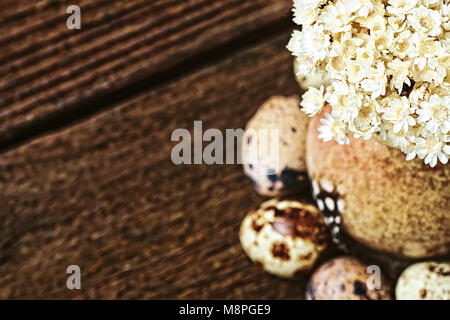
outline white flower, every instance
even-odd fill
[[[408,20],[413,29],[419,32],[426,34],[430,36],[435,36],[439,35],[442,31],[441,26],[442,21],[440,13],[436,10],[428,9],[424,6],[420,6],[420,7],[412,9],[411,13],[407,17]]]
[[[306,27],[304,31],[305,35],[303,45],[304,45],[303,52],[306,55],[312,57],[316,61],[324,59],[327,53],[327,49],[330,44],[330,36],[324,33],[324,27],[317,24],[311,27]]]
[[[450,3],[446,3],[448,4],[443,4],[441,7],[441,15],[443,19],[442,20],[443,23],[442,26],[444,30],[449,31],[450,29]]]
[[[347,69],[347,71],[348,81],[355,84],[361,82],[367,75],[368,77],[368,70],[369,72],[368,66],[363,64],[363,63],[353,60],[349,60],[346,65]]]
[[[357,49],[361,47],[364,42],[364,40],[359,38],[352,38],[352,37],[351,33],[346,33],[341,36],[341,44],[339,49],[340,53],[341,54],[349,61],[355,59],[356,57]]]
[[[351,12],[347,6],[345,5],[344,1],[340,1],[334,5],[330,4],[326,5],[319,19],[320,22],[324,25],[326,29],[334,33],[339,32],[351,31],[351,27],[350,23],[355,17],[351,18]]]
[[[311,59],[307,57],[302,56],[300,57],[296,57],[296,68],[295,73],[296,71],[296,76],[302,76],[310,74],[311,72],[315,72],[316,65],[314,61]]]
[[[327,70],[331,78],[338,79],[342,79],[342,73],[346,67],[344,58],[340,55],[338,55],[330,58],[328,63],[326,67],[326,72]]]
[[[384,64],[381,60],[377,65],[377,68],[371,68],[369,72],[369,77],[361,82],[361,88],[365,91],[371,93],[371,99],[375,99],[386,93],[387,76],[385,74],[385,68]]]
[[[419,116],[417,119],[418,122],[425,125],[426,129],[427,129],[433,134],[439,131],[444,134],[448,133],[450,130],[450,97],[448,96],[442,98],[435,94],[431,96],[430,101],[425,101],[421,103],[421,108],[416,111]]]
[[[444,164],[448,163],[448,157],[444,151],[444,143],[434,136],[430,136],[426,138],[419,137],[415,141],[416,147],[415,152],[419,157],[421,159],[425,159],[425,164],[430,164],[431,167],[433,167],[437,164],[437,160]]]
[[[304,26],[302,32],[295,30],[287,46],[288,49],[296,56],[305,56],[311,59],[316,62],[325,58],[327,54],[327,49],[330,44],[330,36],[324,33],[324,27],[320,25],[316,24],[312,26]]]
[[[375,45],[376,50],[385,52],[391,49],[394,41],[394,33],[393,31],[390,27],[386,29],[386,31],[375,32],[371,34]]]
[[[367,17],[369,14],[373,9],[373,0],[345,0],[344,3],[347,8],[348,12],[355,13],[362,17]]]
[[[292,52],[294,56],[298,57],[302,55],[301,46],[302,48],[303,38],[304,34],[300,31],[296,30],[294,30],[289,41],[287,45],[287,49]]]
[[[360,4],[361,5],[357,11],[358,15],[364,17],[366,17],[372,12],[373,8],[373,0],[358,0],[358,1]]]
[[[323,124],[319,129],[320,135],[319,133],[319,138],[324,139],[322,140],[327,141],[336,140],[340,144],[349,144],[349,139],[346,132],[346,127],[344,123],[335,119],[329,114],[327,113],[325,119],[320,119]]]
[[[428,59],[428,63],[426,69],[425,67],[425,72],[422,72],[422,76],[421,78],[425,79],[425,81],[433,83],[437,86],[438,86],[442,85],[446,76],[447,70],[442,64],[441,62],[442,60],[435,57],[433,58]]]
[[[380,124],[380,120],[378,116],[377,109],[379,107],[376,101],[365,101],[358,111],[358,116],[354,118],[350,126],[351,130],[356,138],[362,137],[364,139],[370,139],[375,132]]]
[[[445,50],[441,43],[432,38],[427,37],[422,37],[417,45],[418,52],[421,57],[429,58],[434,57],[442,56],[445,52]]]
[[[388,24],[392,30],[396,33],[398,33],[402,32],[406,29],[407,25],[408,24],[404,21],[406,20],[405,15],[401,14],[402,15],[399,15],[388,17]]]
[[[428,59],[428,64],[424,69],[419,71],[415,70],[414,71],[414,80],[416,81],[432,83],[435,85],[443,84],[441,83],[444,79],[444,74],[441,73],[442,69],[440,68],[436,69],[436,67],[432,67],[432,64],[436,62]]]
[[[310,116],[314,116],[316,114],[321,111],[324,106],[325,102],[324,97],[324,87],[322,86],[318,89],[311,87],[303,94],[301,104],[303,112],[306,114]]]
[[[394,132],[392,124],[388,122],[383,122],[381,126],[381,130],[383,131],[383,138],[385,139],[385,143],[391,147],[399,149],[403,152],[407,151],[409,146],[410,146],[410,142],[408,141],[408,137],[407,132],[406,132],[402,130],[398,132]]]
[[[358,114],[358,110],[361,105],[361,100],[358,95],[354,86],[345,82],[341,81],[334,81],[331,86],[329,86],[325,95],[325,100],[332,106],[332,110],[331,114],[335,117],[346,123],[351,122]]]
[[[418,108],[422,101],[426,99],[425,97],[428,93],[429,87],[425,84],[416,84],[414,88],[412,90],[409,96],[409,101],[410,99],[411,106]]]
[[[400,94],[403,88],[403,84],[406,83],[409,87],[411,84],[410,80],[408,77],[409,68],[410,64],[410,61],[401,61],[400,59],[396,59],[389,63],[388,64],[388,68],[387,73],[388,75],[392,75],[391,84],[391,88],[396,88]]]
[[[329,80],[319,89],[310,89],[305,93],[301,104],[305,113],[312,116],[323,110],[326,101],[332,108],[320,128],[320,137],[326,140],[334,139],[340,143],[348,143],[350,133],[359,138],[368,139],[374,137],[389,146],[401,150],[409,161],[417,156],[433,167],[438,162],[447,163],[450,152],[450,4],[448,0],[294,0],[294,20],[303,26],[301,31],[295,31],[287,47],[296,58],[295,75],[303,76],[322,71],[327,73]]]
[[[402,59],[406,58],[407,56],[411,57],[417,55],[416,51],[417,51],[411,38],[411,30],[407,30],[402,32],[397,35],[394,41],[393,48],[393,53],[398,57]]]
[[[367,45],[368,46],[361,47],[356,49],[356,62],[357,62],[363,65],[363,67],[367,70],[374,62],[375,58],[373,49],[371,46]]]
[[[437,6],[440,6],[442,2],[442,0],[421,0],[422,4],[428,7],[433,7],[433,8]]]
[[[370,29],[371,32],[384,32],[386,29],[387,20],[382,16],[376,15],[371,19],[369,20],[367,24],[367,28]]]
[[[448,155],[450,155],[450,145],[445,145],[443,149],[444,152]]]
[[[328,84],[330,80],[329,74],[321,68],[317,67],[312,68],[308,73],[301,73],[300,70],[301,63],[300,65],[297,59],[294,62],[294,72],[297,79],[301,87],[306,91],[309,87],[320,88],[323,84],[324,86]]]
[[[438,62],[439,66],[443,67],[446,71],[448,70],[450,74],[450,48],[448,48],[448,49],[442,57],[438,58]]]
[[[301,7],[309,9],[315,9],[319,7],[322,4],[326,2],[326,0],[294,0],[294,8],[299,8]]]
[[[387,103],[388,107],[383,110],[382,118],[389,121],[393,124],[393,132],[397,133],[401,130],[408,131],[408,126],[414,126],[416,123],[414,119],[411,115],[410,108],[410,103],[407,97],[389,97]]]
[[[325,1],[321,0],[294,0],[294,10],[293,8],[294,16],[294,22],[300,25],[309,25],[313,23],[317,19],[319,11],[319,6]]]
[[[387,7],[387,11],[393,16],[398,15],[405,14],[409,12],[417,5],[418,1],[419,0],[390,0],[387,2],[391,5]]]

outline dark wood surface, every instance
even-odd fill
[[[0,5],[0,116],[0,144],[39,132],[38,128],[68,117],[73,117],[74,112],[85,112],[104,107],[96,106],[111,95],[151,82],[156,85],[162,76],[173,77],[189,65],[196,65],[223,52],[233,44],[243,44],[256,36],[269,34],[280,25],[288,26],[291,4],[289,0],[253,0],[249,1],[233,0],[129,0],[125,1],[87,0],[78,1],[82,15],[82,30],[68,30],[66,26],[66,8],[72,1],[45,0],[47,1],[21,1],[6,2],[4,10]]]
[[[172,130],[179,128],[193,129],[193,120],[202,120],[204,128],[242,128],[259,105],[273,94],[300,94],[292,73],[292,59],[285,48],[291,29],[289,25],[291,0],[253,1],[141,1],[79,1],[84,17],[83,32],[71,34],[65,29],[65,15],[60,1],[40,1],[38,6],[28,1],[3,1],[0,10],[0,92],[0,140],[3,144],[0,156],[0,298],[156,298],[250,298],[298,299],[303,297],[305,279],[283,280],[267,274],[246,257],[239,244],[238,231],[241,220],[249,210],[257,207],[263,199],[256,195],[239,165],[173,165],[170,159]],[[82,268],[82,290],[69,291],[66,287],[66,267],[73,263]]]

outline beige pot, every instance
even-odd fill
[[[339,233],[342,229],[358,241],[374,249],[390,253],[400,257],[415,258],[422,258],[448,254],[450,249],[450,165],[440,164],[433,168],[426,165],[419,159],[406,162],[404,154],[377,141],[350,138],[350,145],[340,145],[335,142],[324,142],[318,138],[318,130],[323,113],[310,120],[308,131],[306,150],[306,162],[309,176],[313,184],[313,191],[315,198],[331,225],[333,232]]]

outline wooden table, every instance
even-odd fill
[[[170,298],[250,298],[298,299],[304,297],[305,279],[286,281],[267,274],[246,257],[239,244],[238,229],[243,216],[263,200],[253,190],[239,165],[174,165],[171,161],[171,133],[178,127],[192,131],[194,120],[203,120],[203,128],[242,128],[259,105],[273,94],[300,94],[292,72],[292,59],[285,47],[293,27],[291,23],[291,0],[126,0],[76,0],[81,9],[82,30],[68,30],[66,26],[66,9],[73,1],[41,0],[2,0],[0,8],[0,298],[42,298],[46,299],[123,298],[155,299]],[[74,263],[82,269],[82,290],[68,290],[66,268]]]

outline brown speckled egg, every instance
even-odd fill
[[[252,261],[262,264],[265,271],[281,277],[290,278],[300,271],[311,269],[321,254],[327,248],[328,240],[328,231],[321,217],[320,213],[315,206],[294,200],[279,200],[273,199],[263,203],[258,210],[250,212],[244,219],[241,225],[239,236],[243,248]]]
[[[399,278],[396,287],[396,300],[450,300],[450,262],[423,262],[414,264],[405,269]]]
[[[332,259],[320,266],[314,273],[309,281],[306,296],[308,300],[392,300],[392,290],[390,285],[384,277],[380,274],[379,284],[370,277],[374,277],[374,273],[369,267],[353,257],[347,256]]]
[[[305,136],[309,119],[301,110],[299,106],[299,101],[297,97],[286,97],[276,96],[271,98],[262,105],[246,126],[246,135],[243,140],[242,151],[243,156],[253,152],[254,158],[244,156],[244,172],[252,181],[257,192],[264,196],[277,196],[295,193],[308,186],[305,162]],[[278,150],[274,145],[273,141],[278,141]],[[271,135],[278,130],[278,139],[275,139],[276,135]]]
[[[326,86],[331,80],[327,72],[320,69],[314,70],[306,75],[302,75],[298,74],[298,68],[299,64],[295,58],[294,61],[294,74],[299,85],[303,90],[308,90],[310,87],[319,88],[322,86]]]
[[[405,161],[405,155],[398,150],[387,146],[374,139],[369,140],[357,139],[351,136],[349,145],[340,145],[333,141],[325,142],[318,138],[318,129],[321,125],[320,120],[329,109],[311,119],[309,126],[306,147],[306,160],[314,197],[318,207],[324,214],[325,220],[330,227],[336,241],[340,231],[344,231],[358,241],[376,250],[407,258],[422,258],[449,254],[450,246],[450,216],[449,212],[450,196],[450,166],[442,164],[432,168],[424,164],[422,160],[417,159],[410,161]]]

